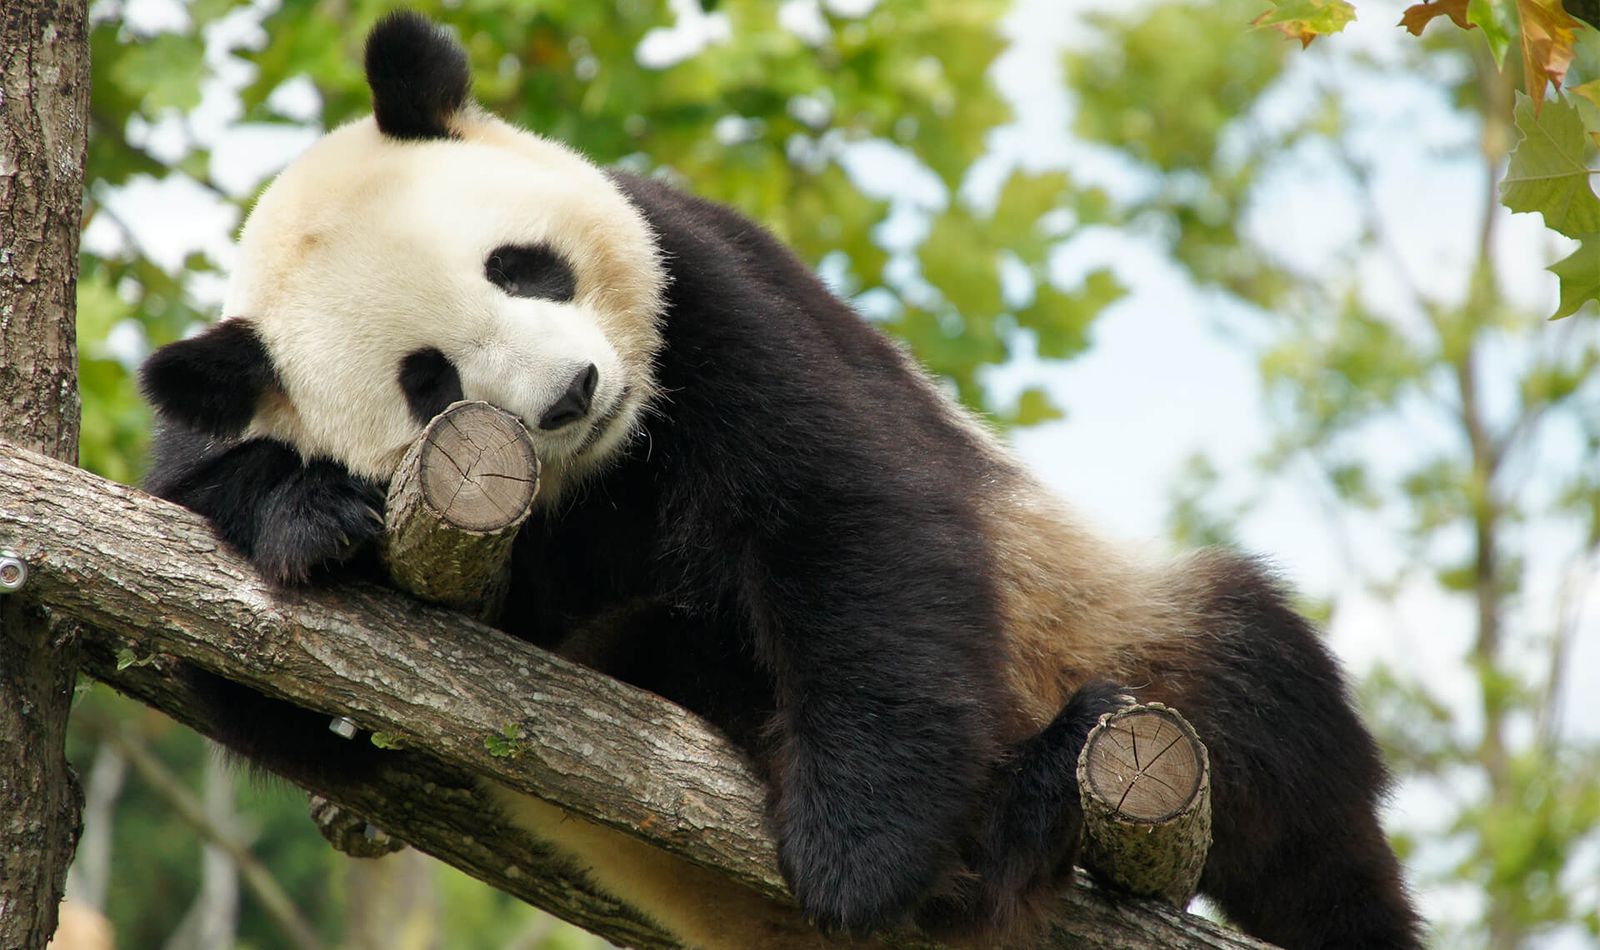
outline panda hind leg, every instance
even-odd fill
[[[1310,623],[1294,611],[1277,580],[1255,560],[1214,551],[1197,558],[1191,573],[1201,594],[1195,634],[1177,643],[1173,654],[1154,666],[1139,699],[1165,702],[1184,713],[1208,746],[1212,771],[1213,842],[1199,887],[1230,919],[1251,934],[1292,950],[1345,947],[1404,950],[1421,946],[1420,921],[1408,898],[1399,866],[1379,824],[1378,811],[1389,782],[1376,743],[1358,717],[1337,664]]]

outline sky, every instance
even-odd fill
[[[1474,682],[1463,661],[1472,621],[1466,604],[1421,581],[1406,585],[1392,601],[1376,599],[1361,585],[1360,568],[1393,558],[1394,536],[1358,519],[1336,532],[1310,479],[1282,478],[1262,487],[1251,473],[1270,436],[1253,357],[1218,333],[1217,299],[1196,290],[1156,247],[1122,235],[1097,233],[1060,249],[1053,259],[1056,277],[1066,285],[1096,266],[1111,264],[1132,292],[1097,321],[1089,353],[1064,365],[1022,358],[986,379],[1000,401],[1028,385],[1043,384],[1068,416],[1015,434],[1014,447],[1041,479],[1108,535],[1161,551],[1173,485],[1189,456],[1204,450],[1233,492],[1248,491],[1260,502],[1239,531],[1245,545],[1268,556],[1300,589],[1338,603],[1329,631],[1331,646],[1358,675],[1380,661],[1422,677],[1469,724],[1476,722]],[[1304,105],[1316,84],[1333,84],[1351,96],[1375,164],[1379,204],[1391,212],[1396,251],[1409,280],[1442,295],[1464,286],[1479,210],[1475,165],[1461,158],[1473,131],[1446,117],[1439,89],[1422,80],[1365,81],[1339,57],[1360,54],[1380,57],[1408,38],[1393,27],[1401,5],[1364,1],[1360,19],[1344,33],[1293,59],[1289,80],[1263,109],[1263,120]],[[992,74],[1017,116],[995,135],[963,192],[981,197],[1015,167],[1069,169],[1076,179],[1120,190],[1129,187],[1132,171],[1070,137],[1073,102],[1061,79],[1061,52],[1092,37],[1078,16],[1090,8],[1129,6],[1078,0],[1019,0],[1005,23],[1010,44]],[[234,89],[248,79],[249,67],[226,56],[226,49],[260,35],[252,15],[230,16],[212,29],[213,62],[220,74],[195,116],[139,131],[155,155],[175,161],[193,140],[213,148],[212,175],[227,190],[242,194],[314,140],[313,131],[239,125]],[[135,182],[109,202],[155,260],[176,271],[190,250],[203,249],[225,265],[236,215],[199,186],[175,178],[165,183]],[[1311,268],[1357,226],[1348,195],[1315,174],[1284,174],[1248,225],[1287,259]],[[1561,582],[1588,589],[1570,661],[1565,719],[1575,735],[1600,739],[1600,589],[1590,573],[1573,577],[1534,565],[1529,615],[1548,619]],[[867,146],[845,155],[846,168],[863,188],[894,199],[884,234],[890,242],[916,235],[919,217],[948,199],[935,177],[892,148]],[[1506,287],[1533,314],[1553,310],[1557,283],[1543,268],[1567,252],[1534,217],[1500,211],[1498,238]],[[672,0],[679,23],[648,37],[638,55],[648,65],[668,64],[726,36],[726,18],[702,12],[695,0]],[[1387,817],[1401,826],[1426,827],[1440,815],[1440,789],[1416,782],[1400,790]],[[1372,462],[1398,464],[1418,438],[1449,438],[1416,421],[1375,432],[1364,446]],[[125,16],[143,31],[183,26],[187,17],[179,0],[128,0]],[[1449,922],[1474,912],[1478,896],[1460,887],[1425,887],[1420,894],[1428,917]],[[281,89],[273,101],[287,112],[311,121],[317,115],[316,94],[304,82]],[[820,28],[819,0],[784,0],[781,21],[801,34]],[[1375,263],[1363,277],[1367,293],[1378,300],[1400,294],[1400,275]],[[1560,547],[1559,528],[1535,527],[1529,557]],[[86,246],[107,251],[120,238],[98,219],[85,237]],[[130,360],[139,358],[143,342],[130,330],[112,342]],[[847,14],[870,8],[872,0],[829,0],[827,7]],[[1600,875],[1600,852],[1575,856],[1574,867]],[[1556,934],[1540,946],[1554,948],[1584,946],[1570,934]],[[1453,857],[1447,850],[1418,859],[1443,868]]]

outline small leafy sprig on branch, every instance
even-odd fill
[[[1600,78],[1565,89],[1576,97],[1562,96],[1563,86],[1576,55],[1576,42],[1585,26],[1600,28],[1600,0],[1431,0],[1407,6],[1398,25],[1417,37],[1440,16],[1463,30],[1479,30],[1499,66],[1515,38],[1520,48],[1524,91],[1517,94],[1513,119],[1520,138],[1511,152],[1501,191],[1502,203],[1512,211],[1541,213],[1548,229],[1580,242],[1578,249],[1549,268],[1560,280],[1559,304],[1552,320],[1569,316],[1590,301],[1600,301],[1600,202],[1589,183],[1588,151],[1600,142]],[[1275,29],[1307,46],[1318,36],[1340,32],[1356,18],[1356,8],[1346,0],[1269,0],[1274,6],[1252,22],[1258,27]],[[1546,108],[1547,89],[1553,83],[1558,95]]]

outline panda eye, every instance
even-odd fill
[[[571,301],[575,295],[576,283],[572,270],[558,254],[546,245],[502,245],[491,252],[485,261],[485,274],[488,280],[507,294],[515,297],[538,298],[562,302]]]

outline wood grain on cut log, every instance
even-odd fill
[[[1161,704],[1132,706],[1103,716],[1087,739],[1079,760],[1078,779],[1085,820],[1084,864],[1110,885],[1133,894],[1160,898],[1181,907],[1193,896],[1211,844],[1211,824],[1208,752],[1190,725],[1178,712]]]
[[[530,513],[538,488],[539,465],[526,429],[515,416],[482,402],[456,402],[432,420],[405,455],[390,485],[386,507],[386,527],[380,552],[396,585],[426,600],[459,609],[483,620],[494,618],[504,600],[508,559],[517,532]]]

